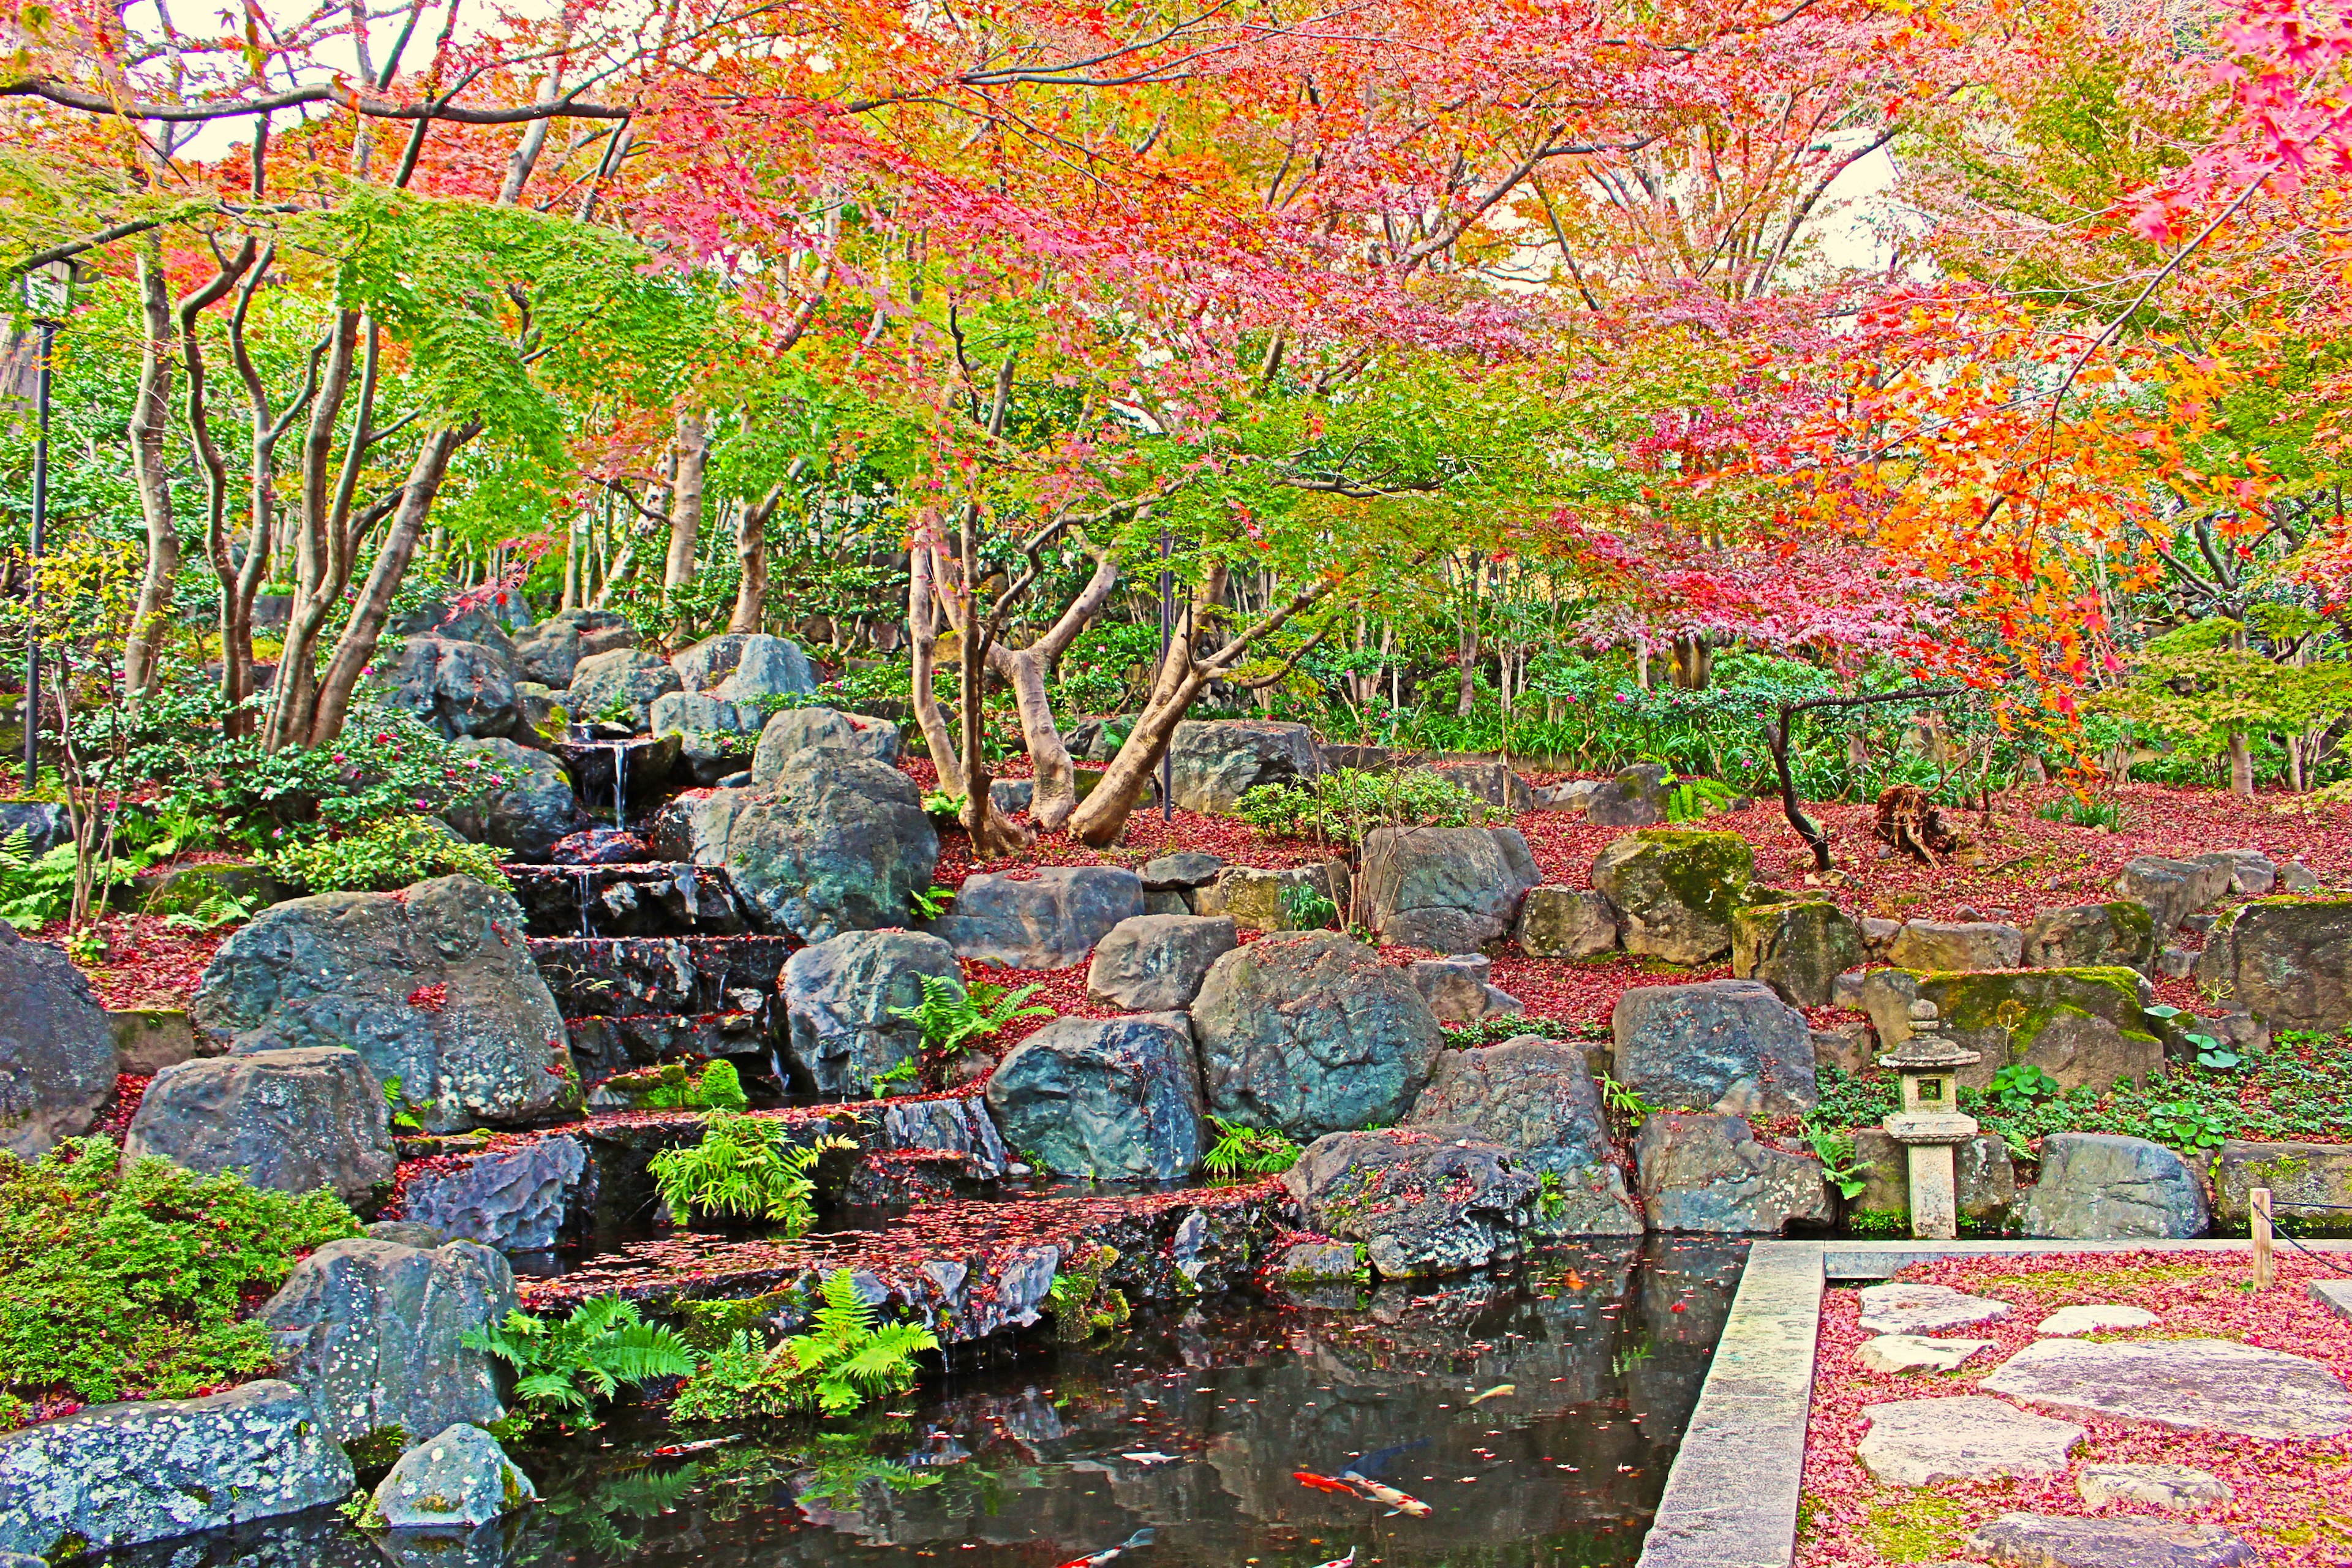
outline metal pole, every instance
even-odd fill
[[[1167,564],[1172,548],[1169,532],[1162,529],[1158,541],[1161,567],[1159,575],[1160,629],[1160,669],[1165,670],[1174,628],[1174,616],[1172,602],[1172,574]],[[1163,751],[1160,784],[1163,822],[1172,821],[1172,732],[1170,743]]]
[[[23,711],[23,790],[29,795],[37,784],[39,734],[38,700],[40,668],[37,615],[40,605],[37,573],[44,548],[47,516],[52,359],[57,323],[46,319],[38,323],[39,345],[36,376],[37,417],[28,556],[31,580],[27,589],[35,624],[28,629]]]

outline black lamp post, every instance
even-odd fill
[[[76,268],[70,260],[57,260],[29,270],[23,278],[26,310],[37,324],[38,346],[36,371],[37,434],[28,554],[29,600],[36,625],[28,633],[23,711],[24,734],[22,787],[28,793],[37,785],[39,735],[38,699],[40,654],[37,616],[40,603],[37,572],[44,551],[47,505],[48,452],[53,356],[56,334],[69,309]]]

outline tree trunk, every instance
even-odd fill
[[[673,593],[690,584],[695,574],[699,533],[703,519],[705,489],[704,479],[709,449],[708,429],[704,416],[698,411],[681,412],[677,422],[677,452],[675,481],[669,500],[669,537],[664,579],[665,593]]]
[[[169,429],[175,327],[159,247],[152,246],[142,251],[137,262],[142,331],[141,374],[129,429],[133,471],[146,532],[146,553],[140,591],[124,653],[125,689],[134,699],[151,688],[158,674],[158,647],[167,629],[173,586],[180,558],[164,447]]]
[[[295,589],[264,741],[269,750],[301,742],[310,729],[316,694],[317,644],[341,588],[332,578],[331,495],[328,479],[337,424],[346,397],[361,319],[357,311],[343,311],[336,321],[322,382],[304,437],[299,521],[294,531],[296,563]]]
[[[1475,710],[1475,687],[1476,666],[1480,652],[1480,640],[1475,625],[1466,613],[1458,630],[1458,676],[1455,716],[1467,719]]]
[[[911,544],[909,553],[908,625],[912,666],[910,703],[943,790],[962,772],[956,745],[938,701],[935,683],[938,612],[934,601],[933,546],[919,540]]]
[[[2231,793],[2250,801],[2255,795],[2253,765],[2249,737],[2245,731],[2232,731],[2229,734],[2228,757]]]
[[[1097,552],[1096,572],[1053,626],[1028,647],[1018,651],[992,642],[988,654],[989,667],[1005,679],[1014,695],[1034,778],[1030,813],[1039,832],[1061,832],[1077,805],[1075,768],[1052,711],[1046,677],[1076,636],[1097,615],[1115,589],[1119,576],[1116,561],[1108,551]]]

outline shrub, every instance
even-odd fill
[[[750,1330],[738,1330],[681,1390],[671,1409],[679,1420],[736,1420],[814,1410],[831,1417],[853,1413],[868,1398],[897,1394],[912,1387],[917,1376],[915,1355],[940,1348],[934,1333],[907,1321],[877,1325],[877,1310],[859,1297],[851,1271],[837,1268],[822,1282],[822,1301],[809,1331],[766,1349]]]
[[[16,1397],[63,1388],[85,1403],[134,1396],[180,1397],[266,1371],[274,1358],[268,1331],[244,1311],[282,1283],[299,1254],[361,1230],[350,1210],[328,1190],[295,1195],[255,1187],[235,1173],[202,1176],[152,1156],[121,1168],[119,1145],[103,1136],[67,1141],[35,1163],[0,1155],[0,1386]]]
[[[666,1151],[654,1156],[649,1167],[659,1194],[678,1224],[687,1224],[695,1212],[740,1218],[762,1218],[782,1225],[787,1236],[800,1236],[814,1220],[814,1182],[810,1173],[825,1151],[855,1147],[848,1140],[829,1136],[804,1149],[789,1146],[790,1125],[776,1120],[714,1109],[708,1117],[701,1140],[693,1147]]]
[[[468,875],[499,889],[507,885],[501,867],[502,852],[494,847],[467,842],[425,816],[408,816],[377,821],[351,835],[294,842],[277,851],[269,858],[271,873],[312,892],[394,890],[427,879],[455,874]]]
[[[1255,786],[1242,795],[1235,815],[1264,835],[1279,837],[1309,837],[1318,835],[1334,841],[1356,845],[1378,827],[1413,826],[1476,826],[1486,821],[1488,808],[1482,799],[1429,769],[1411,769],[1376,773],[1345,767],[1298,781]]]
[[[918,1006],[888,1008],[892,1016],[916,1023],[922,1030],[924,1048],[947,1055],[965,1050],[974,1039],[994,1034],[1011,1021],[1024,1016],[1054,1016],[1050,1006],[1021,1005],[1040,987],[1034,984],[1011,991],[982,981],[966,987],[938,976],[918,975],[923,996]]]
[[[583,1301],[561,1321],[512,1311],[503,1323],[463,1334],[463,1344],[507,1362],[517,1374],[515,1391],[525,1423],[574,1413],[589,1416],[597,1404],[612,1399],[624,1383],[637,1385],[654,1378],[690,1374],[698,1363],[692,1348],[669,1327],[645,1324],[635,1304],[609,1295]]]

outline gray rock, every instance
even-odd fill
[[[729,633],[711,637],[679,653],[672,662],[683,691],[707,693],[724,700],[750,703],[763,696],[810,695],[817,689],[814,671],[800,647],[789,640],[762,634]]]
[[[2015,926],[1995,921],[1949,922],[1914,921],[1906,922],[1890,943],[1887,959],[1897,967],[1916,972],[1971,972],[2016,968],[2021,960],[2025,934]]]
[[[2259,1561],[2255,1546],[2210,1524],[2142,1519],[2088,1518],[2012,1512],[1979,1527],[1969,1537],[1969,1549],[1996,1561],[2031,1564],[2037,1568],[2231,1568]]]
[[[562,612],[518,635],[512,641],[520,676],[560,692],[571,686],[581,658],[635,647],[639,639],[634,626],[619,613],[604,610],[578,609]]]
[[[107,1016],[115,1038],[117,1072],[148,1078],[200,1054],[194,1029],[184,1010],[173,1009],[109,1010]]]
[[[1002,1177],[1013,1163],[980,1094],[957,1097],[889,1101],[882,1110],[883,1144],[887,1150],[930,1150],[963,1156],[968,1172],[982,1180]]]
[[[2083,905],[2045,911],[2035,919],[2025,936],[2021,962],[2029,967],[2052,968],[2117,965],[2147,972],[2155,960],[2158,944],[2152,918],[2145,904],[2125,900],[2105,903]]]
[[[1349,906],[1350,877],[1343,862],[1332,861],[1320,865],[1276,869],[1226,867],[1192,894],[1193,909],[1202,915],[1228,915],[1243,929],[1267,931],[1297,930],[1286,901],[1295,888],[1309,888],[1331,902],[1344,916]]]
[[[1313,1228],[1339,1239],[1366,1244],[1371,1268],[1383,1278],[1411,1278],[1461,1272],[1517,1257],[1520,1233],[1532,1222],[1540,1188],[1538,1177],[1521,1166],[1513,1150],[1476,1137],[1469,1127],[1433,1125],[1374,1131],[1331,1133],[1314,1142],[1282,1180]]]
[[[789,708],[774,714],[761,731],[752,763],[752,781],[755,785],[769,784],[780,776],[785,759],[801,749],[814,746],[848,751],[887,765],[895,763],[900,745],[898,725],[863,715],[847,715],[827,708]]]
[[[1499,812],[1511,815],[1538,808],[1536,792],[1508,766],[1501,762],[1443,763],[1427,770],[1446,783],[1465,791]]]
[[[1649,827],[1667,821],[1668,789],[1664,783],[1668,770],[1658,764],[1643,763],[1620,770],[1610,781],[1588,794],[1584,808],[1588,821],[1597,826],[1622,827]]]
[[[2259,897],[2271,893],[2278,882],[2278,868],[2269,857],[2258,850],[2248,848],[2231,848],[2217,852],[2230,862],[2231,870],[2230,891],[2242,896]]]
[[[430,636],[484,643],[511,655],[511,634],[531,627],[530,613],[519,593],[500,587],[485,595],[469,593],[455,597],[445,595],[431,595],[413,608],[394,613],[387,621],[387,632],[394,637]]]
[[[1534,1227],[1556,1235],[1640,1235],[1643,1225],[1612,1158],[1612,1145],[1602,1104],[1580,1047],[1530,1036],[1492,1047],[1440,1053],[1428,1087],[1418,1097],[1410,1120],[1412,1125],[1467,1126],[1479,1137],[1517,1150],[1527,1168],[1552,1178],[1539,1196]]]
[[[113,1089],[117,1057],[112,1027],[83,975],[60,949],[25,939],[11,926],[0,921],[0,1148],[27,1161],[38,1158],[63,1138],[87,1134]]]
[[[1884,959],[1896,936],[1901,932],[1903,922],[1885,918],[1864,915],[1859,922],[1866,953],[1870,958]]]
[[[229,936],[205,972],[190,1012],[198,1029],[239,1054],[326,1046],[352,1046],[379,1081],[399,1079],[401,1094],[433,1131],[547,1117],[577,1101],[564,1028],[551,994],[523,944],[521,910],[510,894],[461,875],[416,884],[400,894],[331,893],[279,903]]]
[[[1809,1110],[1817,1102],[1811,1031],[1804,1016],[1757,980],[1724,980],[1682,985],[1637,987],[1623,992],[1612,1011],[1613,1075],[1653,1105],[1748,1116],[1779,1116]]]
[[[238,1170],[256,1186],[294,1194],[327,1187],[348,1204],[367,1208],[393,1179],[396,1163],[384,1093],[356,1051],[339,1047],[313,1047],[191,1060],[165,1069],[152,1080],[127,1132],[122,1156],[126,1163],[152,1155],[205,1175]]]
[[[380,1220],[365,1225],[362,1232],[367,1238],[386,1241],[427,1251],[435,1250],[455,1238],[436,1226],[409,1220]]]
[[[390,706],[407,711],[446,736],[506,736],[525,730],[514,682],[515,668],[509,653],[481,643],[417,635],[400,643],[383,683]]]
[[[923,1034],[918,1023],[893,1015],[892,1008],[916,1008],[922,1003],[925,977],[945,984],[960,995],[965,989],[956,957],[946,942],[929,934],[895,930],[845,932],[793,953],[777,986],[787,1014],[794,1087],[824,1099],[861,1099],[873,1095],[876,1079],[919,1056]]]
[[[1857,1075],[1872,1066],[1874,1054],[1869,1026],[1864,1022],[1844,1022],[1811,1031],[1816,1067],[1832,1067],[1849,1075]]]
[[[2203,1503],[2232,1501],[2235,1492],[2226,1482],[2206,1471],[2183,1465],[2154,1463],[2087,1464],[2076,1478],[2077,1491],[2086,1504],[2095,1508],[2110,1502],[2143,1503],[2175,1512],[2189,1513]]]
[[[1758,1142],[1743,1119],[1727,1115],[1690,1115],[1661,1112],[1646,1117],[1634,1142],[1639,1190],[1653,1229],[1726,1234],[1780,1233],[1792,1221],[1828,1224],[1834,1214],[1818,1160],[1772,1148]]]
[[[992,808],[999,814],[1008,817],[1028,812],[1034,800],[1034,779],[997,779],[992,781],[990,787]]]
[[[504,1321],[519,1305],[514,1276],[503,1256],[478,1243],[458,1239],[429,1251],[385,1240],[357,1238],[330,1242],[300,1261],[257,1316],[269,1329],[281,1374],[302,1388],[316,1405],[316,1418],[329,1438],[342,1443],[396,1427],[405,1442],[460,1420],[484,1426],[505,1415],[496,1363],[462,1344],[462,1335]]]
[[[1860,1294],[1861,1312],[1858,1326],[1865,1331],[1885,1334],[1927,1334],[2006,1319],[2012,1304],[1996,1299],[1971,1295],[1946,1286],[1916,1282],[1894,1282],[1864,1288]]]
[[[1215,855],[1196,851],[1183,851],[1153,858],[1143,865],[1139,873],[1146,892],[1195,889],[1212,882],[1227,863]]]
[[[727,700],[702,691],[679,691],[667,692],[655,699],[649,708],[649,727],[656,735],[677,733],[688,737],[689,748],[695,736],[702,734],[746,738],[737,749],[754,744],[771,717],[755,703]]]
[[[1088,994],[1093,1000],[1130,1012],[1154,1012],[1189,1007],[1213,962],[1238,945],[1238,930],[1231,918],[1145,914],[1122,921],[1097,943],[1087,974]]]
[[[1033,873],[976,874],[964,880],[950,914],[927,923],[926,929],[950,944],[961,958],[1024,969],[1060,969],[1076,964],[1119,923],[1143,915],[1143,890],[1137,873],[1120,867],[1047,867]]]
[[[1181,1012],[1163,1012],[1108,1020],[1066,1018],[1047,1024],[1008,1053],[987,1080],[988,1109],[1004,1138],[1058,1173],[1113,1180],[1177,1180],[1192,1174],[1202,1155],[1202,1097],[1189,1022]]]
[[[1916,1334],[1901,1333],[1877,1335],[1857,1347],[1856,1361],[1866,1371],[1885,1374],[1904,1374],[1916,1372],[1948,1373],[1957,1370],[1978,1352],[1993,1345],[1995,1341],[1937,1338]]]
[[[2028,1345],[1981,1382],[1986,1391],[2064,1413],[2139,1421],[2175,1430],[2224,1432],[2262,1438],[2328,1438],[2352,1429],[2352,1394],[2320,1363],[2285,1352],[2216,1339],[2091,1342],[2051,1337]]]
[[[2309,892],[2316,889],[2322,886],[2321,879],[2311,869],[2295,861],[2290,861],[2277,867],[2275,874],[2275,887],[2278,891],[2287,893]]]
[[[2352,1322],[2352,1279],[2339,1279],[2314,1280],[2307,1289],[2309,1298],[2326,1308],[2337,1317]]]
[[[2151,856],[2137,857],[2127,863],[2116,886],[2120,894],[2147,907],[2153,918],[2155,935],[2162,937],[2179,927],[2187,915],[2208,909],[2228,892],[2237,869],[2235,862],[2223,853],[2187,860]]]
[[[1282,1283],[1293,1286],[1353,1282],[1357,1277],[1357,1247],[1352,1244],[1335,1242],[1297,1242],[1286,1248],[1276,1261],[1276,1268]]]
[[[1375,828],[1362,843],[1358,877],[1360,900],[1372,927],[1392,942],[1450,954],[1472,952],[1510,932],[1526,893],[1542,880],[1522,836],[1515,829],[1472,827]]]
[[[436,1237],[475,1241],[508,1253],[542,1252],[555,1247],[564,1234],[567,1218],[588,1205],[585,1184],[593,1180],[592,1162],[582,1139],[562,1135],[536,1138],[510,1148],[495,1148],[465,1160],[435,1162],[431,1167],[412,1170],[401,1191],[405,1215]],[[425,1247],[425,1240],[410,1240],[407,1245]]]
[[[1646,829],[1618,838],[1602,850],[1591,869],[1593,885],[1618,912],[1625,950],[1689,965],[1710,962],[1728,952],[1731,942],[1730,920],[1753,877],[1753,852],[1743,839],[1729,833],[1679,829]]]
[[[2020,1214],[2026,1236],[2071,1239],[2188,1238],[2204,1235],[2211,1215],[2202,1184],[2177,1153],[2151,1141],[2112,1134],[2068,1132],[2051,1135],[2042,1143],[2040,1180],[2023,1194]]]
[[[1416,962],[1406,965],[1406,972],[1441,1022],[1465,1022],[1523,1012],[1522,1004],[1490,983],[1492,960],[1481,954],[1465,954]]]
[[[27,858],[37,858],[58,845],[72,842],[71,812],[61,803],[30,800],[0,800],[0,843],[5,843],[19,829],[26,835],[22,850]]]
[[[1534,790],[1534,810],[1587,813],[1594,795],[1605,787],[1601,782],[1591,780],[1572,780]]]
[[[2334,1032],[2352,1026],[2352,898],[2318,899],[2268,898],[2241,906],[2210,934],[2197,967],[2198,979],[2209,993],[2231,997],[2236,1005],[2262,1017],[2272,1028]]]
[[[2216,1218],[2232,1229],[2248,1223],[2253,1188],[2270,1189],[2274,1215],[2298,1222],[2294,1228],[2300,1234],[2317,1232],[2337,1234],[2352,1231],[2352,1144],[2230,1140],[2220,1145],[2212,1170]]]
[[[1977,1480],[2005,1476],[2038,1476],[2063,1473],[2072,1451],[2085,1435],[2080,1426],[2032,1415],[1990,1397],[1961,1395],[1864,1405],[1863,1415],[1871,1425],[1855,1455],[1877,1480],[1921,1488],[1949,1480]]]
[[[1616,950],[1619,941],[1618,920],[1614,910],[1600,892],[1542,884],[1527,891],[1513,936],[1524,953],[1530,957],[1582,960]]]
[[[1802,1008],[1829,1005],[1837,976],[1864,962],[1864,948],[1859,926],[1832,901],[1825,899],[1795,898],[1776,902],[1744,905],[1734,911],[1731,922],[1733,973],[1739,978],[1761,981],[1790,1005]]]
[[[2140,1329],[2158,1326],[2162,1321],[2155,1314],[2140,1308],[2120,1303],[2082,1303],[2063,1307],[2047,1316],[2035,1325],[2036,1335],[2067,1337],[2094,1332]]]
[[[1443,1045],[1438,1024],[1419,992],[1399,969],[1381,963],[1373,951],[1334,932],[1273,934],[1225,954],[1213,965],[1192,1010],[1209,1110],[1226,1119],[1279,1130],[1300,1141],[1401,1119],[1410,1111]]]
[[[496,1438],[475,1425],[454,1423],[402,1455],[372,1494],[374,1510],[388,1529],[462,1530],[488,1522],[537,1500],[536,1489],[527,1475],[510,1462]]]
[[[1919,999],[1935,1003],[1945,1023],[1947,1037],[1981,1058],[1954,1074],[1961,1087],[1985,1089],[2002,1066],[2021,1062],[2041,1067],[2066,1089],[2084,1087],[2104,1090],[2126,1079],[2140,1082],[2162,1068],[2165,1047],[2144,1007],[2154,996],[2146,979],[2122,967],[1917,974],[1903,969],[1874,969],[1863,979],[1859,1000],[1885,1047],[1891,1049],[1910,1038],[1909,1005]]]
[[[352,1462],[316,1421],[310,1401],[289,1384],[273,1378],[198,1398],[106,1404],[0,1436],[0,1548],[53,1561],[306,1510],[340,1501],[354,1485]]]
[[[451,749],[461,756],[481,753],[520,772],[520,777],[511,784],[478,795],[449,808],[445,815],[450,826],[465,838],[510,850],[521,860],[544,861],[557,841],[590,825],[588,816],[579,806],[569,773],[553,756],[507,739],[494,737],[461,739]]]
[[[769,789],[722,793],[717,798],[740,803],[703,813],[702,835],[726,819],[724,864],[739,898],[769,928],[818,942],[844,931],[904,925],[908,921],[911,893],[929,888],[938,859],[939,837],[920,806],[920,791],[905,773],[855,752],[808,747],[785,757]]]
[[[1212,815],[1230,814],[1248,789],[1320,773],[1322,765],[1310,730],[1303,724],[1244,720],[1213,721],[1185,721],[1177,726],[1170,748],[1172,802],[1180,809]]]
[[[579,658],[571,685],[572,714],[574,722],[620,721],[641,732],[650,728],[651,703],[662,695],[680,689],[679,677],[669,662],[656,654],[633,647]]]

